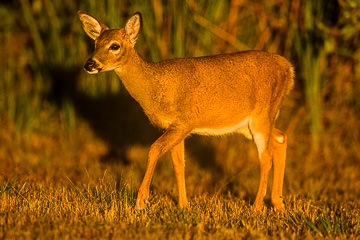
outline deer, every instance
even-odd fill
[[[92,55],[85,63],[84,68],[89,74],[96,74],[101,72],[114,70],[131,96],[137,101],[152,124],[163,131],[162,135],[151,145],[148,154],[146,171],[138,191],[135,208],[139,210],[146,208],[148,203],[151,181],[158,159],[165,153],[170,151],[178,189],[178,205],[182,208],[189,207],[185,183],[185,171],[184,142],[187,137],[193,134],[213,136],[234,133],[239,133],[255,142],[260,163],[260,181],[255,200],[252,207],[255,211],[263,209],[263,202],[266,192],[269,173],[273,166],[273,183],[271,201],[275,210],[284,211],[285,207],[282,194],[287,144],[287,137],[286,133],[275,128],[275,121],[284,98],[292,88],[294,83],[294,69],[291,63],[282,56],[258,50],[242,51],[241,52],[198,57],[178,58],[156,62],[151,62],[144,59],[134,47],[142,29],[142,15],[138,12],[132,15],[127,21],[123,29],[111,29],[86,12],[79,10],[78,15],[83,29],[88,36],[95,41],[95,49]]]

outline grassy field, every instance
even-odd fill
[[[81,122],[71,135],[53,135],[47,139],[36,134],[20,136],[14,141],[5,133],[1,134],[1,159],[12,159],[7,161],[1,160],[0,211],[1,238],[10,239],[32,238],[47,239],[72,239],[77,238],[94,239],[182,239],[294,238],[292,239],[320,237],[360,238],[360,205],[358,199],[360,195],[358,174],[359,166],[355,164],[331,163],[326,158],[318,156],[316,162],[309,156],[304,159],[298,159],[293,155],[298,150],[294,147],[290,147],[285,179],[285,200],[287,211],[283,213],[276,212],[271,208],[270,199],[266,197],[265,206],[261,212],[255,212],[250,208],[256,193],[259,175],[255,145],[241,137],[233,136],[217,138],[215,145],[240,145],[236,152],[232,153],[231,147],[223,151],[218,150],[213,162],[206,165],[195,159],[196,154],[188,151],[187,156],[187,177],[190,205],[189,209],[178,209],[177,203],[176,183],[169,156],[163,157],[159,163],[154,177],[149,207],[145,210],[139,211],[134,210],[137,189],[145,169],[147,147],[140,145],[129,147],[126,153],[128,163],[117,161],[104,163],[100,160],[108,150],[107,144],[92,134],[87,124]],[[191,137],[187,142],[188,149],[197,144],[210,145],[211,138]],[[225,162],[220,162],[224,154],[234,156]],[[57,128],[56,123],[48,127]],[[9,141],[17,146],[7,144]]]
[[[360,101],[360,40],[359,35],[360,3],[351,0],[335,1],[290,0],[244,1],[172,1],[166,4],[158,0],[145,1],[141,0],[127,1],[18,0],[1,2],[0,7],[0,123],[0,239],[190,239],[317,238],[360,239]],[[191,136],[186,140],[186,177],[190,208],[181,210],[177,206],[176,182],[169,154],[162,157],[158,163],[153,179],[149,207],[139,212],[134,209],[137,191],[146,168],[147,151],[154,140],[161,135],[160,131],[151,126],[140,108],[128,94],[114,73],[104,73],[94,76],[87,75],[82,69],[93,48],[93,43],[86,36],[76,15],[78,9],[86,10],[112,27],[120,28],[133,12],[142,11],[144,22],[143,32],[136,47],[146,59],[155,61],[168,58],[206,55],[252,49],[260,49],[284,55],[295,65],[296,82],[293,90],[285,101],[277,123],[278,128],[287,132],[289,141],[284,187],[285,212],[276,212],[272,209],[269,195],[265,197],[265,205],[261,212],[252,212],[251,205],[255,199],[259,178],[259,166],[255,144],[240,136],[207,137]],[[270,175],[269,192],[272,184]]]

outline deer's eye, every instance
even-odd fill
[[[114,50],[118,50],[120,47],[120,45],[115,43],[111,45],[109,49]]]

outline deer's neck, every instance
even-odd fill
[[[116,74],[117,74],[123,83],[125,87],[131,96],[141,105],[144,110],[150,107],[151,103],[151,95],[156,87],[156,82],[151,75],[152,75],[152,67],[153,63],[148,62],[141,57],[133,48],[127,54],[125,63],[120,67],[115,69]]]

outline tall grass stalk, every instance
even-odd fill
[[[320,63],[320,59],[327,57],[323,49],[324,47],[322,41],[327,41],[324,39],[323,33],[318,27],[319,23],[321,20],[322,4],[318,2],[314,2],[310,0],[303,1],[304,9],[304,25],[297,25],[296,31],[294,44],[299,64],[301,69],[300,76],[304,81],[304,85],[305,99],[309,113],[310,125],[310,129],[312,140],[312,147],[315,152],[319,151],[320,141],[320,135],[322,131],[322,91],[323,81],[322,70]]]
[[[322,130],[322,117],[321,110],[322,112],[321,101],[321,81],[320,58],[321,56],[316,56],[312,47],[308,42],[304,50],[304,55],[302,60],[303,66],[303,71],[305,83],[305,95],[307,103],[309,109],[310,123],[310,127],[312,138],[312,145],[314,150],[317,151],[319,150],[320,139],[319,137]]]

